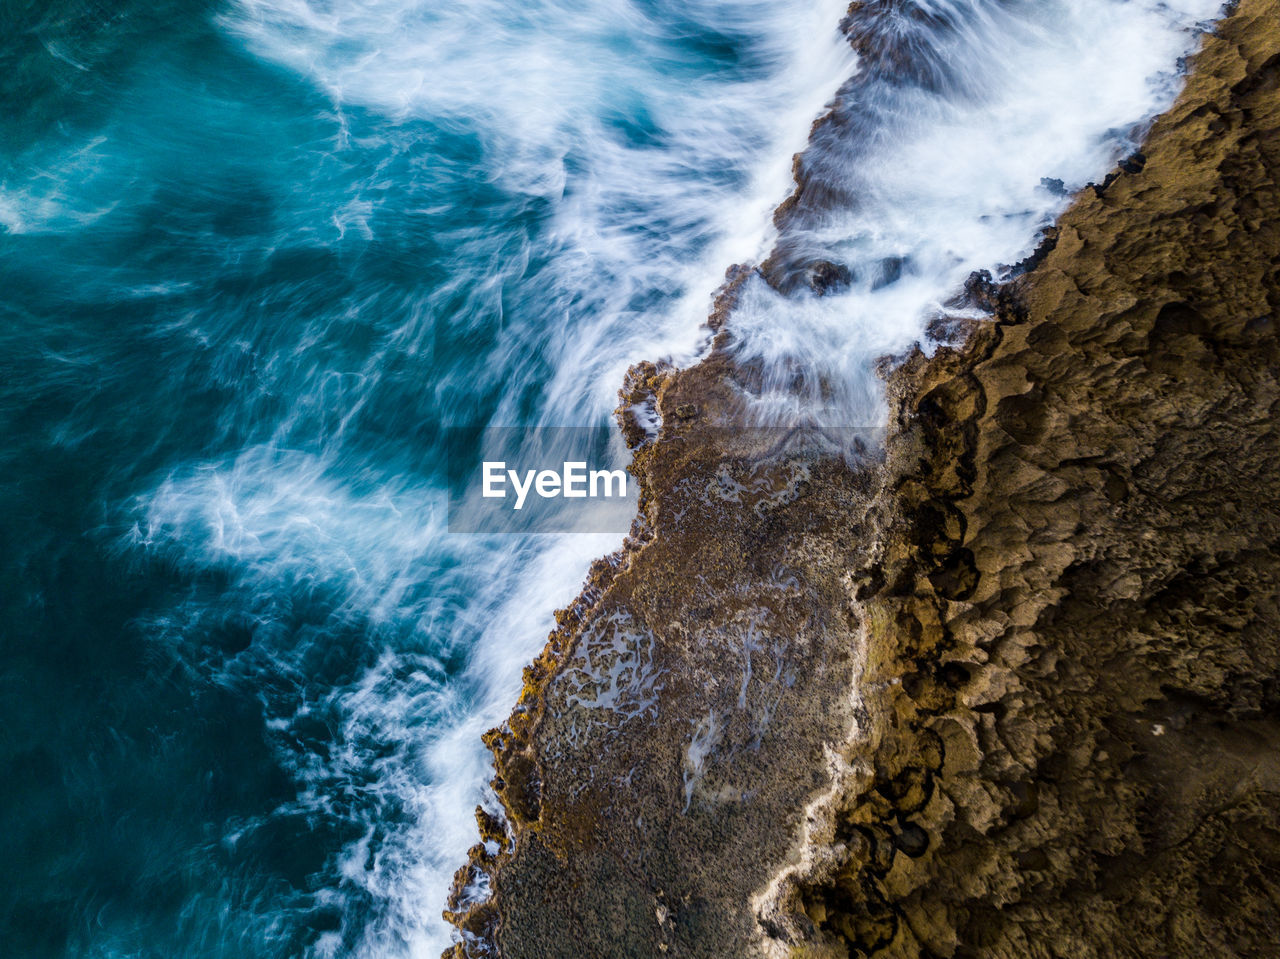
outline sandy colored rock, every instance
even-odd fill
[[[1056,247],[1011,287],[1007,307],[959,353],[909,361],[892,379],[899,410],[888,461],[889,487],[878,505],[878,574],[889,585],[865,598],[855,613],[870,626],[864,676],[870,724],[843,752],[871,773],[825,807],[820,855],[779,882],[763,911],[788,945],[807,941],[833,956],[1272,956],[1280,937],[1280,500],[1273,480],[1280,465],[1280,342],[1280,4],[1245,1],[1206,43],[1182,99],[1150,132],[1141,163],[1080,196],[1058,227]]]

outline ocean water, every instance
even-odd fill
[[[848,269],[848,288],[824,297],[749,280],[734,325],[739,355],[765,370],[761,417],[819,416],[861,426],[883,415],[873,360],[911,345],[972,270],[1016,262],[1066,201],[1043,177],[1073,188],[1102,177],[1178,90],[1179,64],[1219,5],[1205,0],[964,0],[870,4],[883,30],[872,46],[896,55],[858,59],[838,31],[843,4],[710,0],[534,0],[526,5],[422,0],[10,0],[0,8],[0,643],[0,755],[6,867],[0,880],[0,934],[6,955],[112,957],[434,956],[451,941],[440,914],[450,876],[476,838],[472,808],[491,801],[480,734],[505,716],[559,606],[572,598],[591,560],[619,546],[618,534],[526,537],[449,534],[445,514],[446,432],[450,426],[591,426],[607,423],[626,366],[665,355],[689,363],[707,344],[700,323],[728,264],[762,261],[778,241],[798,266],[823,258]],[[776,230],[771,221],[814,120],[833,104],[841,121],[822,128],[806,163],[828,198]]]

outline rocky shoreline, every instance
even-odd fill
[[[733,271],[712,317],[718,345],[700,365],[681,371],[643,364],[630,371],[619,409],[642,489],[641,514],[622,551],[595,564],[584,592],[564,611],[508,722],[488,734],[505,820],[479,812],[481,839],[458,876],[446,915],[464,934],[450,955],[542,959],[560,956],[1266,956],[1280,939],[1280,495],[1271,479],[1280,473],[1280,189],[1280,1],[1241,0],[1196,57],[1186,90],[1123,169],[1079,196],[1025,273],[1007,286],[971,285],[994,318],[970,324],[960,345],[906,358],[886,373],[894,412],[882,454],[851,462],[806,433],[736,429],[751,372],[731,363]],[[649,404],[662,415],[661,436],[650,440],[629,411]]]

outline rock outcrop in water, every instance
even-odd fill
[[[448,914],[465,934],[454,955],[539,959],[563,956],[1271,956],[1280,938],[1280,338],[1280,1],[1243,0],[1199,53],[1186,91],[1123,170],[1078,198],[1028,272],[1000,290],[974,284],[997,311],[958,347],[908,358],[888,375],[895,411],[882,462],[850,465],[801,434],[726,431],[752,374],[731,364],[723,347],[692,370],[633,369],[621,408],[655,402],[665,425],[656,443],[632,428],[643,513],[623,551],[601,562],[526,676],[526,690],[507,724],[490,734],[507,824],[482,815],[483,844],[460,873]],[[732,283],[718,307],[721,345],[732,330]],[[487,880],[493,898],[470,901]]]

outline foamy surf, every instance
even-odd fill
[[[475,5],[431,11],[401,4],[333,6],[246,4],[225,21],[258,54],[304,72],[330,95],[338,112],[357,104],[396,118],[431,116],[480,129],[487,177],[555,206],[544,248],[522,248],[514,266],[496,262],[496,278],[473,281],[481,292],[543,255],[553,262],[540,320],[496,347],[516,353],[534,336],[554,360],[539,388],[535,418],[546,424],[600,419],[626,366],[637,359],[664,355],[688,363],[705,344],[698,327],[724,265],[763,262],[775,242],[847,268],[853,281],[838,295],[781,294],[756,274],[748,281],[731,322],[737,356],[767,371],[759,408],[765,421],[817,414],[836,425],[878,425],[884,413],[873,361],[913,344],[974,269],[997,269],[1021,259],[1067,201],[1041,181],[1059,179],[1067,192],[1101,176],[1136,143],[1142,124],[1168,104],[1177,89],[1178,63],[1217,4],[1143,5],[1100,1],[1087,4],[937,4],[936,15],[959,29],[931,36],[928,17],[902,24],[916,49],[940,60],[915,82],[864,75],[843,89],[836,111],[867,115],[855,143],[824,137],[816,160],[854,201],[772,228],[771,211],[790,189],[790,155],[858,65],[835,31],[841,10],[833,4],[798,19],[794,11],[712,4],[680,9],[699,29],[754,31],[760,65],[732,83],[710,74],[677,89],[648,84],[663,66],[661,12],[617,3],[589,9],[551,7],[517,18]],[[362,939],[366,953],[433,952],[445,945],[434,907],[473,832],[469,808],[483,798],[488,765],[478,747],[479,732],[503,718],[519,685],[519,670],[543,642],[551,609],[571,596],[588,561],[616,544],[605,539],[496,549],[484,564],[439,548],[477,574],[453,630],[470,634],[468,668],[432,696],[451,703],[414,724],[403,687],[360,684],[342,710],[410,745],[404,761],[378,781],[399,808],[412,809],[400,834],[369,861],[363,839],[348,856],[344,875],[387,906]],[[528,421],[514,388],[500,402],[492,423]],[[369,758],[356,755],[334,781],[351,777]],[[618,119],[649,128],[618,136]],[[796,395],[797,369],[813,392]],[[457,249],[488,238],[467,234]]]
[[[1178,2],[942,3],[868,4],[857,16],[879,21],[863,39],[871,60],[841,94],[833,116],[802,165],[801,207],[787,215],[768,284],[757,274],[745,284],[733,322],[735,356],[764,372],[764,386],[755,406],[763,423],[815,418],[830,425],[882,425],[886,410],[872,370],[876,361],[923,341],[926,321],[958,313],[952,301],[973,271],[988,270],[1000,277],[1033,251],[1040,232],[1066,207],[1070,194],[1105,176],[1120,158],[1138,149],[1145,123],[1169,107],[1181,85],[1181,61],[1222,6],[1215,0]],[[815,263],[837,271],[843,281],[815,296],[801,275]]]
[[[643,358],[693,362],[708,343],[702,323],[725,268],[783,250],[800,272],[815,259],[844,268],[849,283],[823,297],[750,278],[730,324],[739,357],[766,372],[758,406],[764,422],[820,415],[836,425],[877,425],[884,413],[872,360],[912,344],[973,270],[1016,262],[1066,202],[1043,178],[1074,188],[1101,178],[1178,88],[1178,63],[1218,5],[1206,1],[866,4],[910,55],[894,68],[855,53],[839,31],[843,2],[420,3],[409,0],[241,0],[213,8],[121,4],[119,42],[94,46],[109,27],[54,36],[79,20],[48,16],[32,35],[56,52],[31,89],[62,91],[84,110],[6,141],[0,178],[0,240],[10,294],[3,355],[25,358],[5,384],[29,442],[2,451],[30,477],[12,512],[17,603],[49,610],[70,594],[94,595],[63,635],[85,635],[85,650],[32,640],[32,649],[76,662],[121,647],[111,696],[65,696],[62,783],[82,785],[93,810],[124,789],[134,806],[82,839],[96,855],[55,859],[89,890],[97,862],[137,895],[85,894],[67,937],[87,955],[134,955],[141,940],[168,954],[431,956],[451,941],[440,914],[449,880],[475,838],[473,806],[490,801],[481,732],[504,719],[559,607],[573,597],[591,560],[618,547],[617,534],[553,538],[448,534],[444,433],[447,425],[588,426],[607,422],[625,368]],[[792,158],[831,105],[837,111],[801,164],[829,197],[774,227],[771,212],[791,192]],[[56,538],[29,516],[66,518]],[[51,508],[44,485],[72,491]]]
[[[402,3],[312,5],[250,2],[222,13],[222,27],[260,57],[301,72],[329,99],[343,149],[353,144],[349,116],[374,117],[375,149],[396,157],[412,152],[422,123],[472,141],[474,173],[515,221],[457,222],[437,236],[448,274],[418,301],[400,301],[379,348],[347,374],[321,363],[289,370],[291,409],[273,423],[269,439],[232,457],[177,469],[137,501],[130,547],[196,576],[225,576],[234,605],[256,609],[251,628],[278,641],[250,667],[242,653],[229,668],[294,679],[295,692],[263,700],[278,754],[302,790],[292,807],[363,827],[335,860],[337,879],[320,898],[343,918],[309,947],[313,955],[432,955],[444,948],[443,893],[474,835],[473,806],[485,802],[489,766],[479,735],[505,718],[524,667],[544,642],[553,610],[575,592],[591,560],[618,547],[620,535],[578,535],[558,540],[446,535],[438,484],[395,447],[363,455],[354,422],[378,397],[388,358],[415,357],[444,422],[471,422],[449,398],[491,388],[490,424],[591,424],[608,420],[625,367],[657,352],[692,360],[702,343],[706,305],[727,260],[761,258],[772,238],[769,213],[789,187],[790,158],[856,59],[836,31],[841,5],[827,2],[797,18],[767,5],[696,4],[654,9],[623,3],[548,5],[525,11],[471,4],[432,8]],[[353,184],[330,216],[332,244],[377,243],[396,225],[402,199],[374,177]],[[313,683],[305,671],[341,633],[339,622],[386,649],[348,681]],[[325,622],[300,637],[281,613],[299,593],[319,595]],[[487,352],[473,367],[449,366],[439,356],[480,338]],[[201,602],[162,616],[169,637],[206,613]],[[437,174],[414,163],[416,203],[431,202]],[[321,720],[333,732],[323,750],[292,745]],[[535,239],[522,224],[533,211],[545,221]],[[309,325],[320,340],[332,318],[321,315]],[[699,45],[719,43],[709,61]]]

